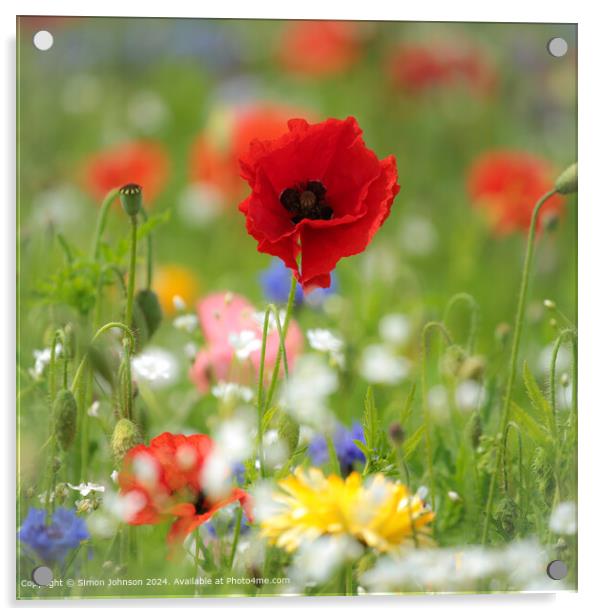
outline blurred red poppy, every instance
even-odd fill
[[[168,157],[162,146],[158,142],[146,141],[139,141],[122,144],[100,152],[90,157],[87,162],[84,169],[86,185],[92,196],[98,200],[102,199],[111,189],[120,187],[126,184],[133,183],[143,187],[145,203],[152,202],[165,185],[168,173]]]
[[[125,504],[125,521],[132,525],[156,524],[172,517],[176,518],[167,537],[170,543],[181,542],[187,534],[210,519],[219,509],[238,501],[245,510],[246,517],[252,520],[249,495],[243,490],[226,485],[224,493],[213,499],[204,491],[202,483],[202,472],[214,448],[213,442],[209,436],[202,434],[188,436],[176,435],[166,432],[151,440],[149,446],[139,445],[131,449],[125,456],[122,469],[118,475],[121,499]]]
[[[258,242],[258,251],[282,258],[304,287],[329,287],[330,273],[341,258],[362,252],[388,216],[395,196],[399,190],[395,157],[391,156],[379,161],[375,154],[365,146],[360,128],[355,118],[350,117],[345,120],[331,119],[313,125],[301,119],[289,120],[289,132],[274,140],[254,140],[245,156],[241,157],[241,174],[251,187],[251,195],[238,207],[246,217],[246,229]],[[301,253],[301,269],[296,261]]]
[[[529,153],[518,151],[502,151],[486,152],[475,160],[468,172],[467,181],[467,189],[474,206],[485,211],[495,231],[501,235],[517,230],[529,230],[533,208],[538,199],[553,187],[556,175],[554,168],[550,163]],[[548,200],[542,208],[538,221],[538,228],[548,214],[561,214],[565,200],[557,195]]]
[[[304,111],[279,104],[266,102],[248,106],[233,111],[220,118],[220,130],[203,132],[194,143],[191,154],[190,172],[192,180],[210,187],[216,191],[223,200],[235,200],[240,194],[244,185],[240,178],[238,161],[241,155],[245,153],[252,139],[273,139],[286,132],[288,118],[307,115]]]
[[[460,44],[404,44],[397,48],[389,57],[389,72],[394,85],[416,96],[437,88],[463,86],[474,93],[487,96],[494,91],[497,80],[496,73],[483,52],[476,48]]]
[[[285,26],[280,39],[279,58],[284,68],[293,73],[315,76],[325,76],[343,72],[349,68],[356,61],[360,54],[360,41],[358,24],[352,22],[330,21],[292,21]]]

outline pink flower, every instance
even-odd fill
[[[190,371],[190,378],[202,393],[207,392],[213,383],[222,380],[247,384],[257,378],[261,356],[261,347],[264,313],[258,312],[247,299],[239,295],[221,292],[207,296],[197,304],[197,312],[201,329],[207,345],[200,350]],[[303,339],[302,333],[295,321],[290,320],[285,345],[289,367],[293,367],[296,356],[302,351]],[[274,321],[268,331],[265,362],[267,376],[275,365],[279,344],[279,336],[275,319],[270,319]],[[281,325],[284,320],[283,315],[280,319]]]

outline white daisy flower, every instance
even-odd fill
[[[385,343],[389,343],[395,346],[403,346],[408,340],[411,333],[411,322],[404,314],[392,313],[382,317],[379,323],[379,332],[381,337]]]
[[[31,376],[38,379],[42,376],[46,368],[49,364],[51,360],[51,356],[52,352],[50,348],[45,348],[45,349],[33,351],[34,361],[34,367],[29,370]],[[58,359],[62,351],[62,345],[58,342],[55,347],[55,355]]]
[[[568,535],[574,535],[577,531],[577,511],[576,504],[571,501],[566,501],[558,504],[552,512],[549,523],[550,529],[553,532],[557,534]]]
[[[253,397],[253,391],[249,388],[234,382],[219,381],[211,390],[213,395],[225,403],[230,404],[239,400],[245,402],[250,402]]]
[[[238,359],[245,360],[255,351],[260,349],[262,345],[262,341],[257,336],[255,332],[251,330],[243,330],[237,333],[235,332],[230,333],[228,341],[231,347],[233,348]]]
[[[84,497],[88,496],[91,492],[105,492],[105,487],[101,484],[97,484],[89,482],[85,483],[83,482],[77,485],[74,485],[70,483],[67,483],[68,487],[73,490],[78,492]]]
[[[173,354],[161,348],[155,347],[150,347],[132,359],[132,368],[135,378],[139,379],[148,383],[150,387],[158,389],[168,386],[177,380],[179,369],[178,361]]]
[[[198,327],[198,317],[194,314],[184,314],[176,317],[173,321],[173,325],[175,328],[188,333],[193,333]],[[175,299],[179,296],[174,296],[174,306],[175,304]]]

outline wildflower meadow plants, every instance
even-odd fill
[[[412,24],[357,24],[342,22],[248,22],[244,71],[241,75],[150,52],[140,75],[100,62],[87,81],[57,83],[69,93],[91,79],[106,80],[107,87],[89,90],[99,101],[74,114],[73,101],[53,117],[54,132],[37,120],[46,103],[33,96],[21,98],[20,239],[18,398],[17,588],[19,598],[263,596],[575,589],[577,584],[577,343],[575,277],[577,167],[573,148],[574,108],[558,91],[543,92],[556,107],[562,132],[536,123],[512,102],[520,91],[529,107],[527,76],[516,70],[503,26],[450,24],[445,46],[398,38]],[[78,224],[66,213],[39,218],[39,196],[67,185],[77,204]],[[44,78],[48,70],[20,38],[23,72]],[[226,39],[236,40],[236,22],[192,20]],[[30,579],[40,565],[65,583],[41,587]],[[569,575],[553,581],[545,572],[552,560],[563,560]],[[532,24],[516,31],[528,41],[547,32]],[[549,64],[550,81],[572,78]],[[120,112],[127,97],[135,101],[135,115]],[[104,34],[125,37],[118,20]],[[69,28],[97,28],[91,18]],[[161,122],[144,121],[160,108]],[[58,159],[37,154],[51,147]]]

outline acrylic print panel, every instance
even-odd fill
[[[556,591],[576,589],[576,429],[577,425],[576,306],[576,25],[20,17],[18,25],[18,186],[19,244],[17,595],[21,598],[48,598],[356,595],[379,593]]]

